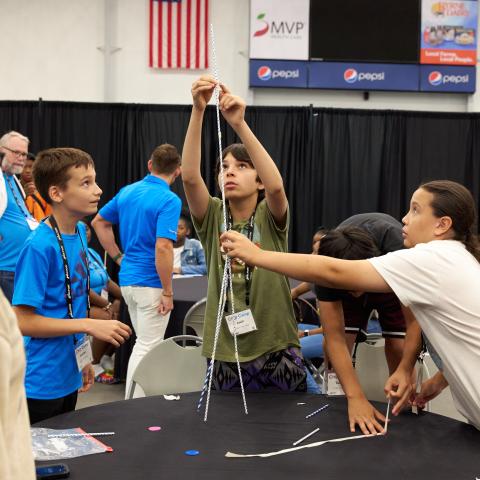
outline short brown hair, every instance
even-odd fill
[[[32,174],[37,190],[47,203],[52,204],[52,201],[49,195],[49,187],[54,186],[64,189],[70,177],[69,170],[72,166],[76,168],[82,166],[86,168],[90,166],[94,167],[94,163],[92,157],[87,153],[79,149],[73,148],[53,148],[39,152],[34,163]]]
[[[168,144],[163,144],[158,146],[157,146],[151,154],[152,166],[155,173],[168,175],[173,173],[181,164],[181,158],[175,146]]]

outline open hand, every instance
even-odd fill
[[[368,435],[375,435],[384,432],[384,423],[387,419],[365,398],[354,398],[348,400],[348,410],[350,431],[355,432],[355,425],[358,425],[363,434]],[[379,423],[381,420],[382,424]]]

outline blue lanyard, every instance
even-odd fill
[[[18,198],[14,187],[11,182],[11,179],[5,174],[4,173],[4,178],[6,179],[15,201],[18,207],[25,217],[27,219],[31,217],[30,213],[28,211],[24,202],[20,202]]]

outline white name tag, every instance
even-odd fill
[[[243,311],[239,312],[226,316],[226,320],[230,331],[232,335],[241,335],[252,331],[256,331],[257,329],[251,310],[248,309]]]
[[[326,385],[325,392],[328,396],[341,396],[345,395],[343,389],[339,380],[336,374],[333,370],[327,370],[325,374],[325,380],[326,378],[325,385]]]
[[[27,217],[26,220],[29,227],[32,231],[36,229],[39,225],[39,223],[32,217]]]
[[[93,356],[91,346],[89,339],[86,336],[84,340],[80,345],[75,348],[75,353],[77,364],[79,371],[82,371],[85,366],[93,362]]]
[[[109,297],[109,295],[108,290],[104,289],[102,289],[101,292],[101,297],[108,301]]]

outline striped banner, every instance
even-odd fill
[[[177,69],[181,68],[192,69],[208,69],[208,39],[209,35],[208,12],[209,7],[208,0],[149,0],[149,67],[154,68]]]

